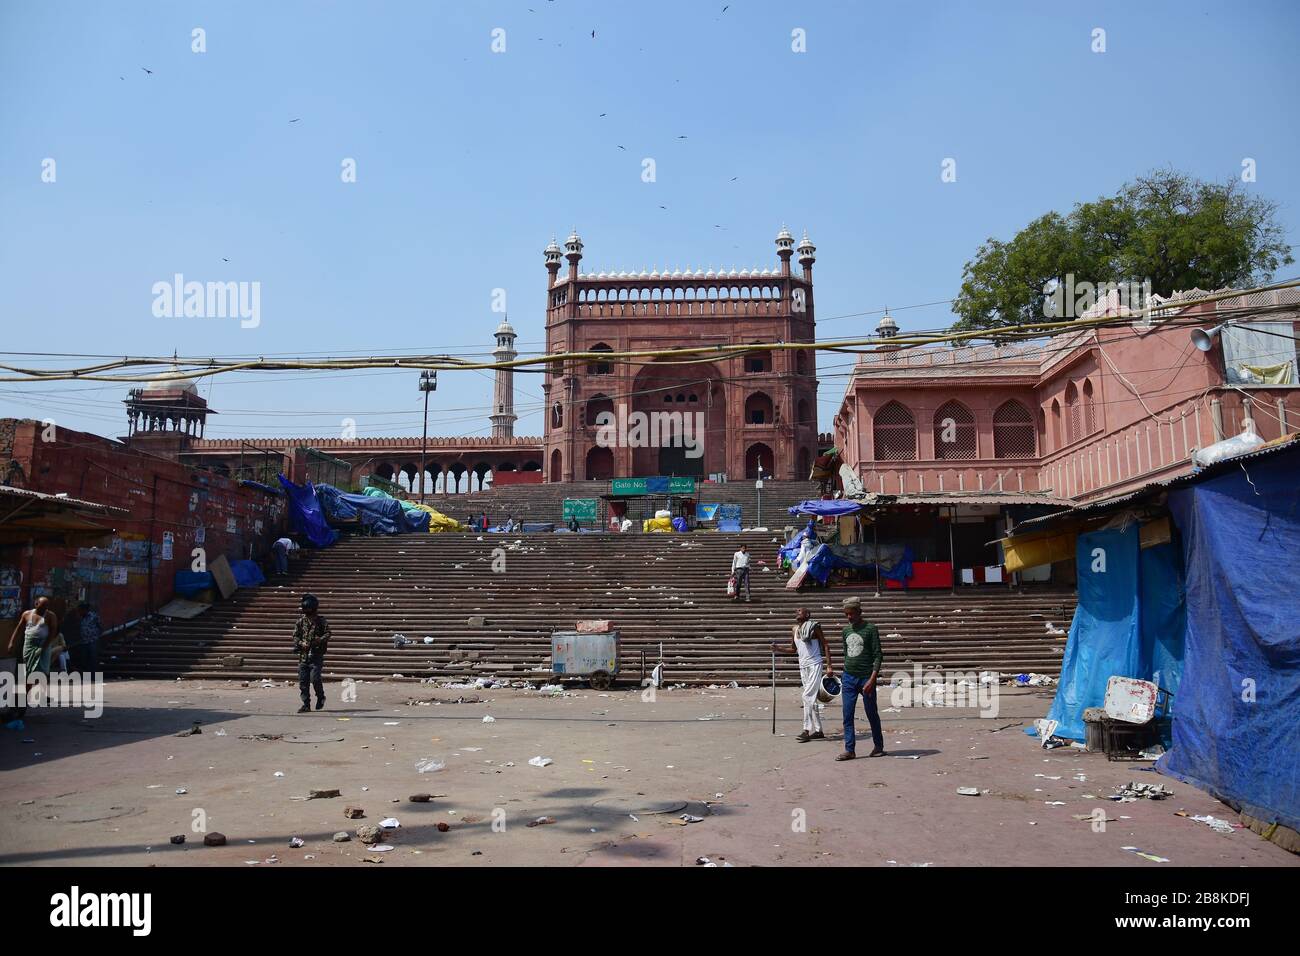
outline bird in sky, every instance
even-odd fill
[[[142,65],[141,69],[148,74],[152,75],[153,71],[146,68],[145,69]]]

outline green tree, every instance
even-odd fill
[[[1294,263],[1274,201],[1250,195],[1236,179],[1220,183],[1206,182],[1169,168],[1150,172],[1123,186],[1116,195],[1077,205],[1067,216],[1052,212],[1035,219],[1007,242],[990,237],[964,267],[962,287],[953,307],[958,317],[954,330],[973,330],[1041,321],[1050,314],[1050,291],[1072,275],[1074,283],[1150,283],[1151,291],[1166,297],[1179,289],[1240,287],[1270,282],[1278,267]]]

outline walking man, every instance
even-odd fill
[[[325,699],[322,677],[324,657],[331,634],[327,621],[318,614],[318,599],[308,592],[301,600],[302,613],[295,626],[293,635],[295,651],[299,654],[299,687],[302,704],[297,713],[307,713],[311,710],[309,691],[314,688],[316,696],[316,710],[324,709]]]
[[[59,633],[60,623],[57,616],[50,608],[49,598],[43,595],[37,598],[32,609],[24,612],[20,615],[10,642],[11,647],[18,647],[18,634],[23,635],[18,666],[19,681],[23,682],[25,691],[30,691],[31,684],[38,673],[48,675],[50,670],[50,649]],[[6,728],[20,731],[25,729],[24,718],[27,707],[16,703],[5,714]]]
[[[863,618],[860,597],[848,597],[842,603],[843,612],[848,622],[843,631],[845,645],[841,692],[844,734],[844,751],[834,759],[841,761],[854,759],[856,742],[855,727],[855,714],[857,699],[861,696],[873,739],[873,748],[868,757],[885,755],[883,736],[877,705],[876,685],[883,660],[883,656],[877,628]]]
[[[818,696],[824,675],[833,676],[833,670],[829,648],[820,624],[811,618],[809,611],[805,608],[798,608],[795,617],[795,623],[792,629],[792,640],[789,644],[773,643],[771,648],[778,653],[787,654],[798,653],[802,690],[803,730],[795,739],[800,742],[825,739],[818,704]]]
[[[739,600],[742,583],[744,588],[746,604],[750,602],[749,572],[749,564],[750,558],[746,544],[742,544],[739,549],[733,555],[731,566],[731,574],[735,579],[735,592],[732,597],[733,600]]]

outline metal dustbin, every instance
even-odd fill
[[[604,690],[612,686],[619,669],[619,634],[617,629],[602,633],[587,633],[575,631],[557,631],[552,633],[552,670],[556,677],[586,677],[593,689]]]

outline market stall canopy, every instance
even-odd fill
[[[0,490],[0,544],[22,542],[34,539],[82,539],[102,537],[113,534],[112,519],[128,515],[126,509],[94,502],[18,488],[3,486]]]

